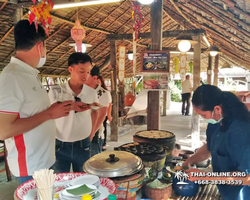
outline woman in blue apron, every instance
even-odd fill
[[[206,132],[207,138],[207,143],[200,148],[195,154],[184,162],[182,166],[189,166],[195,164],[212,157],[212,166],[214,172],[235,172],[235,171],[248,173],[250,170],[250,115],[248,110],[244,103],[241,102],[237,96],[230,92],[226,92],[222,91],[217,87],[210,85],[202,85],[194,92],[192,100],[193,108],[208,124]],[[250,192],[250,186],[218,185],[217,185],[223,200],[245,200],[250,199],[249,190]]]

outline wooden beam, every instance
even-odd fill
[[[38,74],[38,76],[43,77],[50,77],[59,78],[57,77],[63,78],[67,78],[70,76],[58,75],[44,74]]]
[[[13,31],[14,27],[13,25],[7,32],[8,33],[4,33],[6,34],[0,39],[0,44],[6,39],[9,34]]]
[[[117,85],[117,75],[116,56],[116,46],[115,41],[111,41],[110,44],[110,49],[111,67],[113,68],[113,72],[111,72],[111,77],[112,89],[111,93],[112,97],[112,115],[113,119],[111,122],[111,141],[116,141],[117,143],[119,134],[118,131],[118,114],[119,108],[118,104]]]
[[[163,38],[171,38],[176,37],[180,35],[180,33],[187,33],[191,35],[192,36],[203,33],[205,33],[206,32],[202,29],[195,29],[193,30],[185,30],[171,31],[167,31],[163,32]],[[108,41],[123,40],[132,40],[133,38],[132,34],[111,34],[106,36]],[[149,32],[145,33],[140,33],[138,38],[141,39],[150,39],[151,35],[151,33]]]
[[[157,2],[154,2],[151,6],[151,33],[150,35],[152,39],[152,50],[155,51],[161,51],[162,49],[162,39],[163,35],[162,30],[163,22],[162,24],[163,14],[163,0],[157,0]],[[160,95],[159,91],[149,91],[148,94],[147,116],[147,130],[159,130],[160,128]]]
[[[219,55],[216,55],[214,65],[214,78],[213,85],[218,86],[218,81],[219,67]]]
[[[71,21],[71,20],[58,15],[53,13],[51,13],[51,16],[56,19],[59,20],[60,20],[66,23],[70,24],[74,26],[75,24],[75,22]],[[102,33],[106,34],[110,34],[112,33],[105,30],[97,28],[84,25],[83,26],[82,24],[83,28],[91,30]]]
[[[194,37],[194,38],[198,43],[194,45],[194,57],[193,76],[193,90],[195,91],[200,84],[200,77],[201,67],[200,69],[201,61],[201,35],[199,34]],[[193,108],[193,113],[191,121],[191,137],[192,143],[191,145],[193,150],[198,147],[200,147],[200,143],[199,145],[200,139],[200,118],[198,114],[198,112],[197,114]]]
[[[211,86],[212,82],[212,57],[209,53],[208,59],[208,63],[207,74],[207,84],[210,84]]]
[[[14,13],[14,24],[18,23],[23,17],[23,8],[21,7],[17,7]]]
[[[6,1],[8,0],[4,1],[0,8],[0,11],[5,7],[8,1]]]

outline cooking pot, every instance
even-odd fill
[[[134,200],[137,192],[142,186],[144,179],[144,175],[145,173],[143,164],[141,158],[131,153],[124,151],[112,151],[110,152],[104,152],[96,155],[92,157],[87,161],[85,163],[83,167],[85,172],[96,175],[100,177],[108,177],[112,179],[116,183],[117,187],[117,200]]]
[[[172,153],[174,149],[175,145],[176,138],[174,134],[171,132],[163,130],[150,130],[146,131],[146,130],[144,131],[140,131],[136,133],[133,137],[133,139],[135,142],[144,143],[149,143],[163,146],[167,151],[166,162],[170,162],[171,161],[173,157]]]
[[[111,151],[107,152],[104,152],[96,155],[92,157],[88,160],[85,163],[83,167],[84,171],[87,173],[96,175],[100,177],[110,177],[108,178],[117,177],[121,177],[135,174],[143,169],[143,164],[141,158],[138,157],[131,153],[124,151]]]

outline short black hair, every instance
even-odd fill
[[[20,20],[15,26],[14,30],[15,48],[17,50],[30,50],[39,42],[44,42],[46,38],[46,34],[45,31],[42,26],[38,24],[38,28],[37,31],[34,23],[30,24],[31,23],[27,20]]]
[[[95,76],[97,76],[97,78],[100,78],[100,71],[98,66],[94,66],[91,71],[90,73],[92,77]]]
[[[90,56],[86,53],[77,52],[72,54],[71,54],[68,59],[68,66],[71,66],[76,65],[80,63],[84,64],[85,63],[90,62],[92,65],[92,60]]]

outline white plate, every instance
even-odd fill
[[[15,192],[14,199],[17,200],[37,200],[37,190],[36,185],[33,179],[31,180],[26,182],[18,187]],[[78,177],[88,175],[84,173],[60,173],[56,175],[56,178],[54,186],[54,190],[55,194],[57,194],[61,193],[61,191],[65,189],[65,185],[70,181]],[[107,178],[100,178],[100,187],[98,188],[101,193],[101,200],[107,200],[108,195],[111,194],[115,194],[116,192],[116,185],[111,179]],[[54,198],[54,200],[59,200],[58,198]]]
[[[74,185],[79,185],[88,184],[97,186],[100,185],[100,181],[98,176],[92,175],[86,175],[84,176],[78,177],[69,182],[69,184],[73,186]]]

